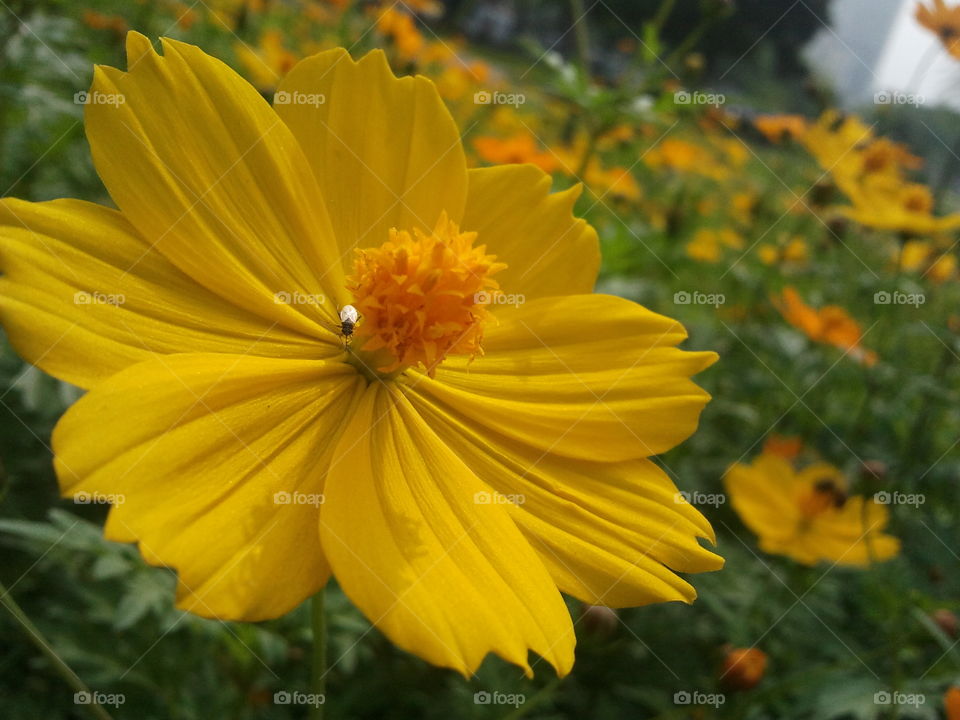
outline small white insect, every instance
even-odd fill
[[[339,317],[341,322],[340,333],[344,337],[345,341],[349,341],[353,334],[354,328],[359,319],[359,314],[355,307],[351,305],[345,305],[339,312]]]

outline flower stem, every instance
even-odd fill
[[[322,697],[322,702],[313,705],[311,720],[323,720],[326,695],[327,655],[326,621],[325,604],[325,588],[321,590],[313,596],[311,603],[311,623],[313,638],[311,692]]]
[[[90,690],[74,671],[63,661],[20,607],[14,600],[6,588],[0,583],[0,601],[28,636],[33,643],[50,662],[61,676],[75,692],[90,694]],[[92,702],[84,705],[92,716],[100,720],[111,720],[111,717],[101,705]]]

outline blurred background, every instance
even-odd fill
[[[698,505],[715,527],[725,570],[689,578],[699,591],[697,603],[610,611],[569,600],[578,635],[577,667],[561,682],[540,662],[534,680],[493,657],[470,682],[399,651],[380,636],[334,587],[328,594],[332,662],[325,709],[329,718],[668,718],[791,719],[960,718],[958,475],[960,471],[960,311],[956,254],[960,218],[960,8],[944,0],[419,0],[368,2],[345,0],[0,0],[0,195],[36,200],[71,197],[111,204],[92,166],[81,119],[94,63],[125,67],[123,40],[128,29],[188,41],[223,59],[272,100],[278,80],[302,57],[326,48],[384,49],[397,74],[421,73],[433,78],[460,127],[472,165],[531,162],[554,175],[556,189],[584,184],[577,210],[599,230],[604,258],[599,291],[623,295],[685,323],[689,349],[717,350],[722,360],[699,378],[713,395],[696,436],[660,460],[686,499]],[[107,506],[59,498],[49,448],[50,429],[80,391],[23,364],[0,334],[0,599],[0,716],[13,719],[94,717],[57,670],[57,657],[71,666],[114,718],[300,718],[309,708],[284,702],[284,693],[308,692],[310,633],[307,607],[270,623],[240,624],[202,620],[173,609],[173,572],[145,566],[134,547],[108,543],[100,537]],[[18,607],[33,624],[33,638],[13,616]]]

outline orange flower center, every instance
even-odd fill
[[[377,373],[390,374],[412,366],[422,367],[433,377],[438,366],[448,354],[475,356],[482,353],[481,344],[484,324],[490,315],[486,307],[499,285],[490,276],[507,266],[486,253],[485,245],[475,246],[476,232],[463,232],[443,213],[432,232],[390,229],[388,241],[378,248],[356,250],[353,275],[346,280],[361,318],[355,330],[357,348],[352,352]]]

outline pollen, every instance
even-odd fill
[[[381,373],[392,373],[408,367],[422,367],[432,376],[447,355],[466,355],[472,358],[482,353],[483,325],[491,318],[487,307],[500,288],[491,276],[507,266],[486,253],[486,245],[473,245],[478,233],[463,231],[443,213],[432,232],[391,229],[387,241],[381,247],[356,250],[352,275],[346,281],[362,320],[354,332],[362,354],[378,359],[376,370]]]

